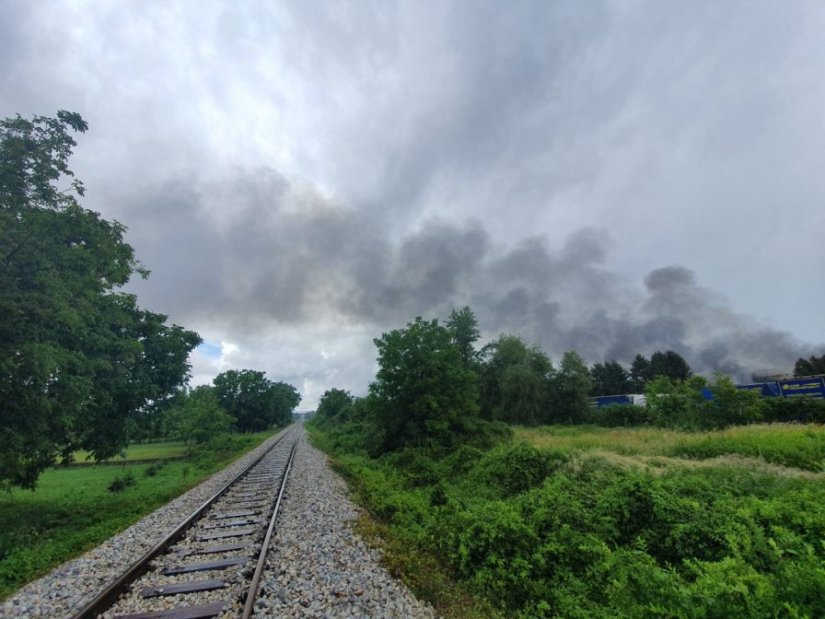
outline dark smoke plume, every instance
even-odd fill
[[[376,330],[400,326],[416,315],[445,317],[452,308],[470,304],[488,338],[503,332],[518,334],[558,358],[564,350],[575,349],[591,363],[612,358],[627,364],[637,354],[669,349],[684,355],[696,372],[721,371],[745,380],[755,368],[792,366],[795,359],[811,350],[785,333],[761,327],[729,309],[722,297],[697,285],[693,272],[677,265],[653,269],[644,280],[644,290],[605,269],[607,237],[599,230],[587,229],[575,233],[556,251],[540,237],[526,239],[512,249],[496,246],[479,220],[461,224],[432,220],[400,238],[389,237],[391,218],[333,203],[309,187],[292,182],[273,170],[259,170],[192,190],[192,182],[170,183],[154,194],[137,199],[133,208],[157,210],[168,223],[162,230],[132,224],[131,237],[139,252],[147,247],[163,265],[139,294],[152,306],[168,307],[180,321],[185,317],[240,326],[250,333],[274,322],[285,326],[325,322],[372,325]]]

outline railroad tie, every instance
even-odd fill
[[[241,565],[247,562],[247,557],[240,556],[194,564],[188,565],[167,567],[162,571],[162,575],[171,575],[197,572],[202,571],[219,570],[234,566]]]
[[[146,587],[142,589],[141,594],[142,598],[150,598],[154,597],[215,590],[227,587],[227,583],[222,580],[216,579],[210,579],[206,580],[194,581],[157,586]]]
[[[189,606],[157,611],[144,612],[121,615],[116,615],[113,619],[208,619],[220,615],[228,605],[228,602],[212,602],[207,604]]]

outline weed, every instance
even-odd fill
[[[127,488],[135,485],[136,481],[132,472],[128,470],[128,472],[113,479],[107,486],[107,490],[111,493],[121,492]]]

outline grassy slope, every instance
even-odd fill
[[[223,453],[216,459],[206,454],[195,463],[177,461],[164,464],[153,477],[147,475],[148,464],[113,466],[64,468],[48,470],[41,476],[36,491],[15,490],[8,494],[0,494],[0,520],[3,524],[0,534],[0,599],[4,599],[24,584],[46,573],[57,565],[94,547],[195,485],[271,436],[272,432],[241,436],[231,453]],[[137,483],[118,493],[111,493],[106,488],[112,480],[131,472]]]

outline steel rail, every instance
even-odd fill
[[[222,488],[187,517],[180,525],[137,560],[116,580],[72,616],[71,619],[94,619],[113,605],[130,584],[148,571],[150,562],[179,540],[187,530],[193,526],[208,509],[245,475],[290,434],[294,432],[293,428],[288,427],[270,447],[226,484]]]
[[[275,527],[275,523],[279,512],[289,473],[291,469],[298,441],[297,438],[291,449],[288,461],[283,473],[278,496],[261,549],[257,565],[247,592],[246,600],[241,619],[249,619],[254,611],[254,605],[257,598],[260,586],[260,582],[266,565],[266,558],[268,553],[271,540]]]

